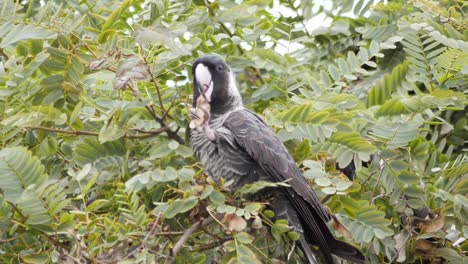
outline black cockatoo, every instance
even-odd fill
[[[334,263],[332,254],[357,263],[365,263],[365,258],[359,250],[344,242],[336,240],[326,224],[333,218],[322,205],[317,195],[308,184],[285,147],[265,121],[257,115],[243,106],[242,99],[236,85],[234,74],[223,58],[217,55],[200,56],[192,65],[193,83],[193,106],[190,110],[192,119],[190,124],[191,130],[191,146],[198,160],[204,164],[206,173],[216,181],[223,177],[226,181],[233,181],[231,187],[235,189],[247,183],[258,181],[282,182],[287,181],[290,187],[272,189],[270,204],[278,219],[287,219],[289,223],[300,235],[299,242],[308,263],[323,263],[317,260],[314,253],[311,249],[311,245],[316,245],[320,250],[324,263],[330,264]]]

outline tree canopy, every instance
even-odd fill
[[[286,0],[124,0],[70,0],[18,1],[0,0],[0,263],[275,263],[301,263],[301,252],[293,247],[297,236],[284,220],[274,220],[273,212],[252,194],[265,187],[283,186],[288,184],[261,182],[245,186],[233,193],[226,191],[230,182],[213,183],[204,175],[202,164],[197,163],[189,146],[189,108],[192,99],[191,64],[200,55],[214,53],[224,56],[234,71],[246,106],[264,117],[285,144],[305,176],[324,203],[344,226],[330,226],[338,237],[361,248],[370,263],[462,263],[466,260],[468,229],[468,168],[466,148],[467,130],[468,39],[465,1],[395,0],[296,1]],[[355,166],[355,175],[347,177],[341,169]]]

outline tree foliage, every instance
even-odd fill
[[[337,235],[361,248],[371,263],[439,261],[462,263],[467,250],[468,188],[466,90],[468,79],[468,42],[465,4],[461,1],[333,1],[326,8],[310,1],[216,1],[188,0],[12,1],[0,0],[0,261],[6,263],[209,263],[212,259],[224,263],[265,263],[289,260],[299,264],[301,252],[292,249],[297,236],[284,220],[277,220],[265,202],[256,200],[253,193],[265,187],[285,187],[287,183],[260,182],[245,186],[234,193],[228,192],[229,182],[213,183],[204,175],[202,166],[196,162],[189,147],[188,107],[191,103],[191,62],[201,54],[216,53],[225,56],[235,72],[246,106],[263,116],[283,140],[315,190],[348,231],[337,229]],[[352,181],[336,168],[356,167],[356,177]],[[330,25],[310,28],[318,16]]]

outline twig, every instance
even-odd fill
[[[166,134],[172,139],[176,141],[180,144],[184,145],[185,144],[185,140],[180,137],[177,133],[178,133],[179,128],[175,131],[171,130],[163,119],[158,116],[154,110],[153,105],[146,105],[145,107],[157,123],[158,122],[161,126],[162,127],[167,127]]]
[[[162,119],[164,120],[166,117],[167,116],[169,115],[169,111],[175,106],[175,101],[177,100],[173,99],[171,102],[171,103],[166,111],[161,118]]]
[[[154,236],[173,236],[182,235],[186,232],[184,231],[166,231],[168,232],[164,232],[154,233]]]
[[[74,257],[68,253],[64,253],[64,255],[74,263],[80,264],[81,263],[80,259]]]
[[[215,220],[212,218],[205,218],[207,219],[202,219],[198,221],[185,231],[181,238],[179,239],[172,249],[170,249],[169,255],[166,264],[170,264],[174,263],[175,257],[181,249],[184,244],[189,238],[193,233],[205,226],[210,224]]]
[[[374,201],[374,195],[378,185],[381,179],[383,172],[383,170],[384,169],[380,170],[380,172],[375,184],[372,190],[371,195],[369,201],[371,203],[375,202]]]
[[[22,222],[24,222],[28,219],[27,218],[22,212],[13,202],[7,201],[8,204],[20,215]]]
[[[222,245],[223,244],[228,241],[233,240],[233,238],[232,236],[228,236],[230,237],[220,238],[213,242],[203,245],[192,250],[193,252],[202,251],[208,250]]]
[[[333,196],[331,195],[327,195],[329,194],[326,195],[321,199],[320,200],[322,204],[324,204]]]
[[[143,54],[141,54],[141,56],[145,65],[146,65],[147,71],[151,78],[151,80],[156,89],[157,94],[160,106],[160,108],[163,113],[166,113],[164,106],[160,89],[159,85],[156,79],[156,78],[148,65],[149,65],[148,61],[145,55]],[[144,50],[141,44],[140,46],[140,50],[142,51]]]
[[[222,226],[224,230],[227,230],[228,229],[224,224],[219,221],[217,217],[213,215],[213,213],[209,210],[208,209],[206,210],[208,213],[213,219],[215,221],[221,226]]]
[[[4,239],[0,239],[0,244],[5,243],[7,243],[13,241],[17,239],[16,237],[12,237],[14,238]]]
[[[99,132],[85,131],[78,131],[59,128],[46,127],[42,126],[33,126],[29,127],[25,127],[26,129],[31,130],[37,130],[67,134],[78,136],[81,135],[95,136],[99,136]],[[165,126],[164,126],[159,129],[154,131],[146,131],[139,129],[130,129],[141,133],[143,134],[126,134],[122,137],[132,139],[142,139],[156,136],[169,130],[169,127]]]
[[[149,237],[154,235],[154,231],[155,231],[157,226],[160,219],[161,214],[158,214],[157,218],[156,219],[153,223],[151,228],[147,235],[146,235],[140,244],[134,247],[133,248],[133,249],[128,252],[128,253],[122,260],[128,259],[131,255],[132,256],[137,249],[144,247]]]
[[[303,27],[304,27],[304,31],[308,37],[311,37],[310,33],[308,32],[306,24],[304,22],[304,17],[301,15],[300,14],[298,8],[294,6],[294,5],[293,1],[289,0],[288,1],[288,2],[290,6],[294,11],[296,13],[297,17],[302,18],[301,20],[300,20]]]
[[[3,48],[0,48],[0,55],[4,57],[5,59],[5,61],[9,59],[9,56],[5,53]]]
[[[158,215],[152,226],[151,230],[150,231],[147,235],[143,240],[141,244],[144,245],[149,237],[152,235],[155,229],[158,225],[158,223],[160,219],[161,214],[158,214]]]
[[[234,35],[224,23],[216,19],[215,20],[216,16],[214,13],[214,12],[207,1],[204,1],[205,5],[205,6],[208,10],[210,15],[220,26],[222,30],[232,38]],[[261,74],[260,70],[255,67],[252,66],[252,68],[255,72],[256,76],[260,82],[261,85],[265,84],[265,82]],[[239,44],[235,44],[236,47],[241,54],[245,55],[245,53],[241,46]]]

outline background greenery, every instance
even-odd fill
[[[275,222],[263,202],[249,199],[249,194],[266,184],[247,186],[233,194],[226,192],[225,186],[208,182],[188,145],[188,106],[191,102],[190,65],[201,54],[216,53],[224,55],[238,77],[239,86],[247,107],[262,115],[285,143],[310,183],[350,232],[336,233],[361,248],[371,263],[418,263],[463,262],[467,251],[468,188],[466,87],[468,82],[468,39],[465,2],[453,0],[371,1],[325,1],[327,8],[311,1],[261,0],[240,1],[164,0],[90,1],[86,0],[44,1],[0,1],[0,263],[211,263],[284,263],[296,236],[283,220]],[[342,168],[353,162],[356,167],[356,179],[352,182],[335,168],[337,161]],[[328,27],[310,27],[323,20],[310,20],[318,16],[331,23]],[[299,262],[298,252],[292,254],[292,263]]]

